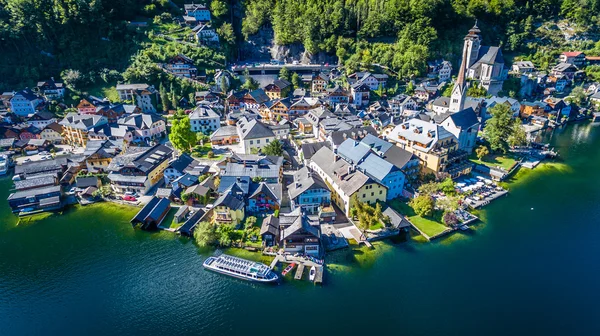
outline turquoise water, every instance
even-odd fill
[[[105,204],[71,210],[64,214],[17,225],[3,201],[0,205],[0,335],[35,335],[192,334],[197,335],[280,334],[307,335],[316,334],[477,335],[600,335],[600,177],[600,128],[582,123],[553,134],[552,141],[562,155],[562,162],[541,167],[532,173],[521,171],[510,185],[510,195],[495,202],[480,213],[484,220],[471,234],[459,234],[431,243],[411,242],[378,244],[373,252],[360,249],[333,254],[324,287],[316,287],[305,282],[288,281],[278,286],[255,285],[204,271],[201,265],[208,252],[201,252],[190,240],[167,233],[149,233],[133,230],[128,221],[137,209]],[[0,198],[5,199],[11,181],[0,179]]]

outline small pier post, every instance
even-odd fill
[[[323,266],[320,266],[316,267],[316,272],[314,282],[316,284],[322,284],[323,280],[323,276],[324,268]]]

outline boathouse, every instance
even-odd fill
[[[155,229],[158,227],[171,208],[169,200],[164,198],[153,197],[136,215],[131,221],[133,226],[140,224],[142,229],[146,230]]]

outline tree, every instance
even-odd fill
[[[514,124],[511,118],[512,114],[510,107],[504,104],[497,104],[488,110],[492,116],[487,122],[484,131],[484,137],[490,144],[491,149],[494,151],[499,151],[505,153],[508,151],[508,139],[514,130]]]
[[[252,178],[252,181],[255,183],[259,183],[265,180],[264,177],[260,176],[256,176]]]
[[[245,69],[244,72],[244,78],[245,80],[242,86],[243,89],[254,90],[255,90],[259,87],[259,83],[253,78],[249,75],[249,73],[248,69]]]
[[[429,182],[421,185],[418,189],[418,190],[420,194],[431,195],[436,194],[440,189],[440,187],[438,183],[434,182]]]
[[[213,151],[211,150],[207,152],[207,158],[211,159],[214,158],[215,155]]]
[[[291,83],[293,84],[294,88],[301,88],[302,86],[302,81],[300,80],[300,76],[295,72],[294,72],[291,79]]]
[[[487,91],[483,86],[478,83],[476,83],[476,84],[469,87],[467,91],[467,95],[473,97],[486,97],[487,93]]]
[[[212,0],[210,7],[212,15],[218,18],[219,18],[224,15],[228,12],[227,3],[223,0]]]
[[[512,126],[512,131],[508,138],[508,144],[512,147],[520,146],[526,144],[527,142],[527,135],[525,130],[520,120],[519,119],[515,119]]]
[[[454,181],[449,177],[448,176],[445,180],[439,183],[439,189],[446,194],[451,194],[456,192],[455,187]]]
[[[196,143],[196,133],[191,130],[190,121],[188,115],[183,118],[179,119],[172,119],[172,125],[171,130],[169,134],[169,139],[175,148],[181,151],[190,151]]]
[[[443,218],[443,222],[448,226],[452,226],[458,224],[458,219],[455,213],[453,212],[445,212]]]
[[[434,207],[434,202],[433,198],[427,195],[420,195],[410,200],[410,205],[418,216],[424,217],[428,217],[432,215]]]
[[[380,203],[378,202],[375,207],[374,211],[374,215],[373,215],[376,220],[381,220],[383,219],[382,208]]]
[[[462,199],[458,196],[446,196],[446,197],[438,199],[435,204],[439,208],[446,211],[455,211],[459,208],[460,204],[460,199]]]
[[[408,95],[410,95],[414,94],[415,90],[414,85],[412,81],[409,81],[406,87],[406,91],[404,92]]]
[[[219,237],[218,239],[219,245],[224,247],[231,246],[232,242],[232,238],[234,233],[234,229],[233,225],[229,224],[222,224],[218,227],[217,232]]]
[[[201,247],[205,247],[211,245],[215,243],[218,237],[216,227],[217,226],[210,222],[200,222],[196,227],[194,231],[194,238],[197,244]]]
[[[81,84],[83,80],[83,76],[81,75],[80,71],[71,69],[67,69],[61,72],[61,77],[63,80],[65,85],[71,89],[75,89]]]
[[[167,93],[165,88],[162,82],[161,82],[159,86],[159,94],[162,106],[164,112],[167,112],[169,109],[169,101]]]
[[[578,105],[581,105],[585,103],[587,99],[587,95],[584,90],[582,86],[578,86],[574,88],[573,88],[571,92],[569,97],[567,99],[571,102],[572,102]]]
[[[483,157],[489,155],[489,149],[485,146],[481,145],[475,150],[478,160],[481,161]]]
[[[278,139],[274,139],[276,140],[272,141],[262,149],[262,153],[266,154],[267,155],[278,156],[282,156],[283,154],[283,147],[281,143]]]
[[[279,73],[279,77],[288,80],[289,82],[291,78],[291,74],[290,71],[286,68],[288,67],[283,66],[280,71]]]
[[[244,225],[245,229],[247,230],[251,228],[256,224],[257,220],[258,219],[254,216],[250,216],[246,218]]]

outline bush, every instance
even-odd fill
[[[443,219],[444,223],[448,226],[456,225],[458,223],[458,219],[455,213],[453,212],[446,212],[443,217]]]
[[[427,195],[420,195],[410,201],[410,205],[414,210],[417,215],[421,217],[429,217],[433,214],[434,206],[434,202],[433,198]]]
[[[208,151],[207,156],[209,159],[211,158],[215,158],[213,157],[215,156],[213,151],[211,150],[212,151]]]
[[[274,216],[277,217],[279,217],[279,209],[276,209],[274,212]]]

